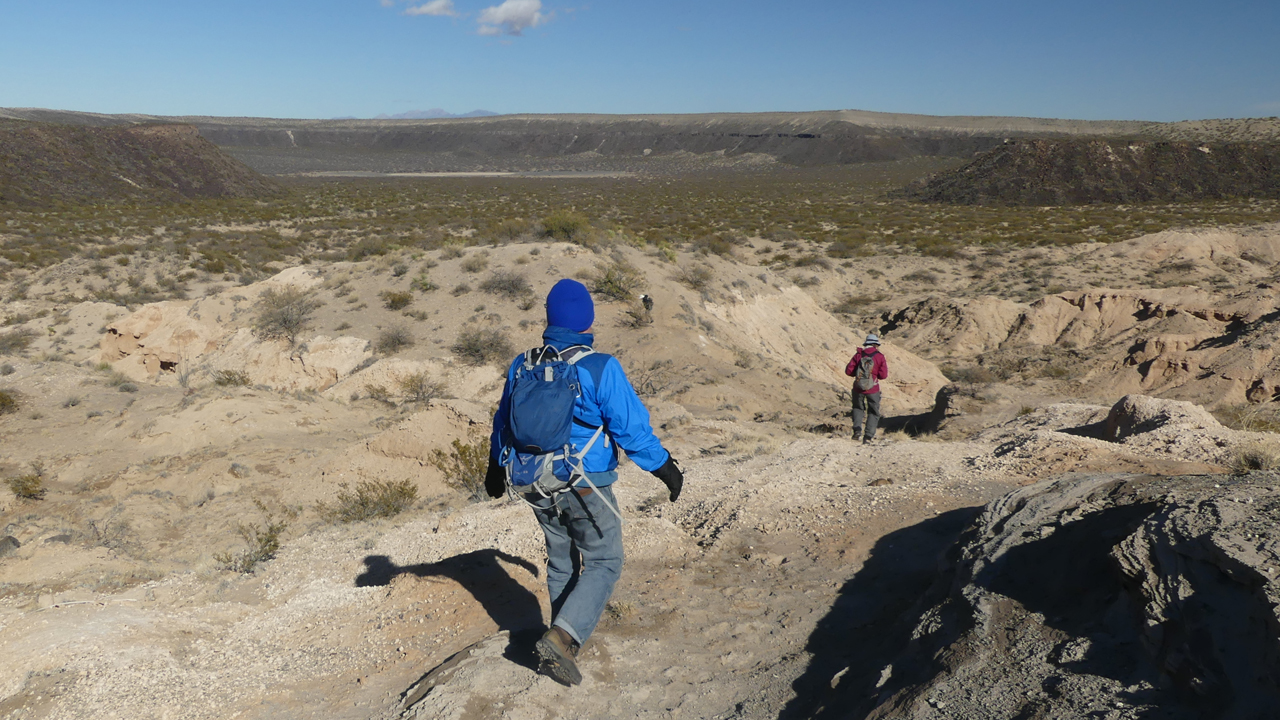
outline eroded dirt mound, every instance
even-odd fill
[[[898,629],[903,652],[856,663],[838,680],[816,717],[1000,719],[1058,717],[1264,718],[1280,705],[1280,582],[1280,543],[1264,535],[1280,518],[1280,494],[1274,474],[1238,478],[1122,476],[1073,477],[1027,487],[988,505],[941,568],[932,589]]]
[[[921,201],[974,205],[1063,205],[1101,203],[1174,202],[1210,199],[1280,196],[1280,145],[1269,143],[1219,143],[1131,141],[1119,140],[1039,139],[1009,142],[981,155],[966,166],[914,183],[901,191],[904,196]]]
[[[276,186],[202,137],[192,125],[159,125],[96,128],[0,120],[0,205],[42,206],[57,202],[76,202],[120,198],[168,201],[201,197],[251,197],[279,192]]]

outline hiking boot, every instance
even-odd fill
[[[872,438],[864,436],[861,441],[863,445],[873,444],[871,443],[873,442]]]
[[[563,684],[570,686],[580,684],[582,679],[581,674],[576,664],[576,656],[580,647],[566,631],[559,627],[551,627],[536,644],[536,651],[539,657],[539,673],[546,675]]]

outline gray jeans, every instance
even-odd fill
[[[881,393],[860,393],[855,390],[853,396],[852,420],[853,424],[853,440],[859,440],[861,431],[861,438],[866,439],[874,438],[880,418],[880,407]],[[865,431],[862,431],[864,416],[866,421]]]
[[[617,504],[611,486],[604,486],[584,497],[572,492],[560,495],[553,499],[539,499],[535,514],[545,534],[547,554],[547,581],[552,613],[552,625],[563,628],[580,644],[584,643],[596,627],[620,575],[624,559],[620,519],[602,502],[601,494],[616,508]]]

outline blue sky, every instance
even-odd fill
[[[0,0],[0,107],[40,107],[100,112],[313,118],[364,117],[438,107],[457,113],[478,109],[507,113],[686,113],[854,109],[946,115],[1005,115],[1094,119],[1170,120],[1280,115],[1280,2],[1273,0],[1198,2],[1179,0],[1089,0],[768,2],[752,0],[592,0],[563,4],[550,0],[62,0]]]

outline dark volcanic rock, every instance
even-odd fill
[[[961,168],[918,181],[899,192],[902,196],[921,201],[973,205],[1042,206],[1099,203],[1171,202],[1231,198],[1280,197],[1280,143],[1221,143],[1161,142],[1117,140],[1052,139],[1011,141],[981,155]]]
[[[76,202],[119,199],[171,201],[188,198],[257,197],[280,191],[275,185],[239,161],[222,152],[190,125],[154,125],[99,127],[74,126],[22,121],[0,121],[0,205],[45,206],[59,202]]]
[[[914,610],[901,615],[897,627],[877,631],[900,640],[896,650],[871,654],[871,644],[849,649],[848,670],[832,681],[833,689],[801,714],[834,718],[952,718],[968,720],[1011,720],[1018,718],[1274,718],[1280,705],[1280,536],[1280,477],[1257,474],[1245,477],[1207,476],[1180,477],[1118,476],[1068,478],[1027,487],[988,505],[965,533]]]

